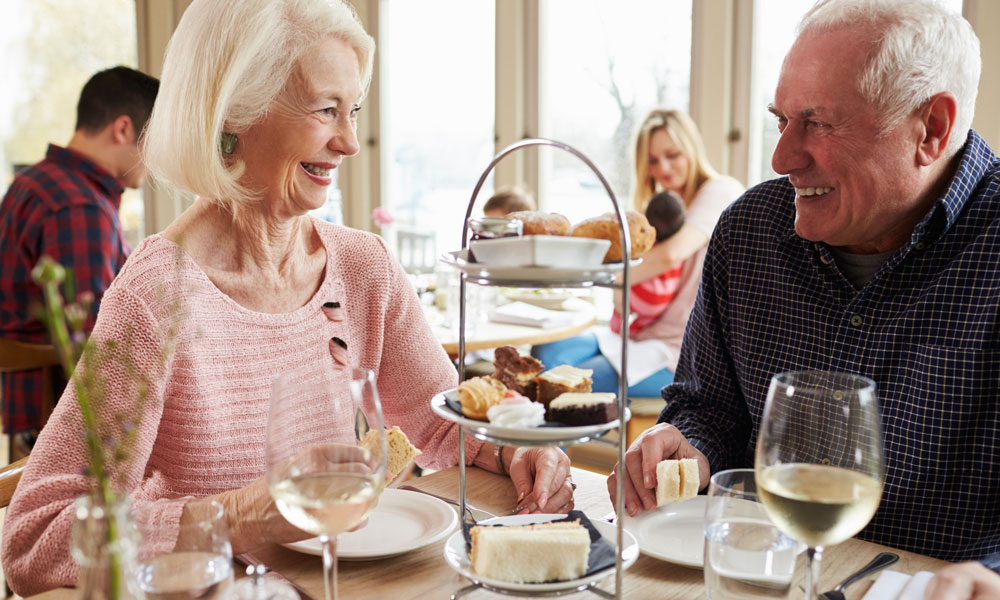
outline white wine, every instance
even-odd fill
[[[280,513],[293,525],[312,534],[332,536],[355,527],[365,519],[375,505],[383,484],[382,477],[372,474],[350,473],[321,473],[298,476],[283,480],[270,487]]]
[[[210,552],[188,551],[171,553],[158,556],[146,561],[139,566],[139,584],[148,600],[211,600],[223,597],[232,581],[232,566],[230,557]]]
[[[761,500],[774,523],[788,535],[812,547],[826,546],[839,543],[853,536],[865,527],[875,513],[880,502],[882,487],[879,481],[867,474],[847,469],[824,465],[792,463],[768,467],[758,472],[758,488]]]

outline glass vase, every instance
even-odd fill
[[[93,497],[85,494],[74,502],[74,518],[72,530],[71,551],[74,559],[80,567],[77,585],[80,600],[122,600],[143,599],[144,595],[138,585],[137,568],[138,533],[131,516],[127,499],[119,499],[109,505],[94,501]]]

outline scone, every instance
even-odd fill
[[[570,236],[608,240],[612,243],[604,258],[603,263],[618,262],[622,260],[623,253],[621,241],[621,235],[616,214],[612,211],[602,215],[584,220],[574,226],[570,232]],[[627,210],[626,215],[630,238],[632,259],[638,258],[647,252],[655,242],[656,232],[643,214],[633,210]]]
[[[530,356],[523,356],[512,346],[503,346],[496,349],[494,353],[494,377],[500,380],[506,387],[523,395],[533,401],[537,399],[535,377],[544,370],[544,365],[536,359]]]
[[[458,394],[464,416],[471,419],[487,421],[487,412],[490,407],[499,403],[504,397],[507,391],[506,386],[500,381],[490,376],[482,376],[469,379],[458,386]]]
[[[414,458],[422,453],[419,449],[412,445],[403,431],[398,426],[394,426],[385,432],[387,447],[387,472],[386,483],[392,480],[404,470]],[[369,430],[359,444],[373,454],[377,453],[375,446],[378,439],[373,430]]]
[[[678,502],[696,496],[700,486],[700,476],[696,459],[686,459],[674,460],[668,459],[657,464],[656,471],[657,482],[656,489],[656,498],[657,506]]]
[[[568,235],[571,225],[569,220],[561,214],[538,211],[516,211],[506,215],[506,219],[518,219],[522,221],[523,226],[522,235],[552,235],[563,236]]]

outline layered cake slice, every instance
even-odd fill
[[[590,393],[592,383],[591,376],[594,372],[589,369],[581,369],[568,365],[560,365],[538,375],[535,379],[537,386],[537,400],[547,407],[546,419],[553,420],[549,407],[551,401],[563,394],[573,392]]]
[[[539,583],[549,581],[562,581],[580,578],[586,573],[590,548],[590,537],[586,528],[577,521],[565,521],[516,526],[478,526],[471,529],[471,546],[470,561],[472,570],[483,577],[504,581],[520,583]]]
[[[657,480],[656,493],[657,506],[678,502],[696,496],[700,487],[700,476],[696,459],[691,458],[676,460],[668,459],[657,464],[656,473]]]
[[[574,393],[563,393],[549,403],[549,411],[550,419],[567,425],[576,426],[606,423],[618,417],[618,407],[615,393]]]
[[[536,359],[530,356],[522,356],[514,346],[505,346],[494,349],[494,376],[507,386],[507,388],[515,391],[533,401],[537,399],[535,377],[544,370],[544,365]]]

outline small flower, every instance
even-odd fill
[[[65,280],[66,272],[64,267],[50,257],[43,255],[32,271],[32,278],[38,285],[43,286],[47,284],[58,284]]]
[[[385,228],[393,223],[395,219],[386,208],[380,206],[373,209],[372,214],[372,218],[375,224],[381,228]]]

